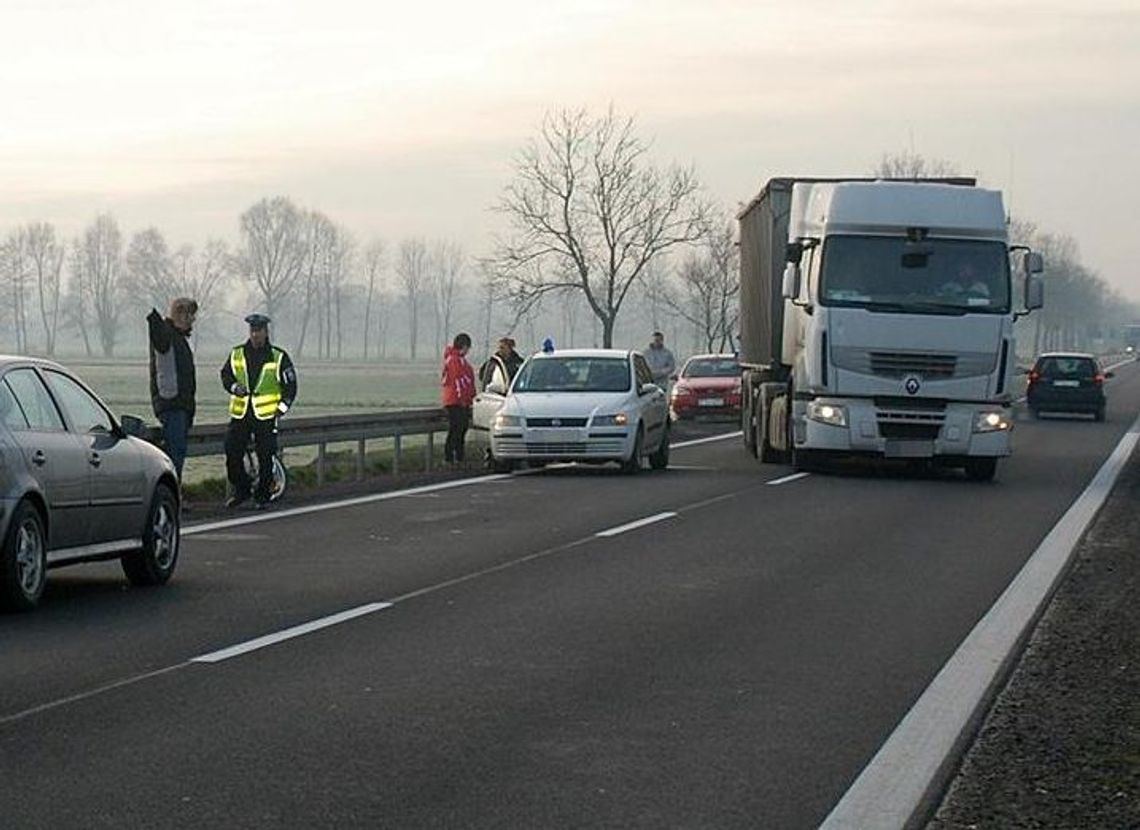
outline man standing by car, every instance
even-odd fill
[[[654,331],[649,346],[644,355],[652,374],[653,380],[662,390],[668,391],[668,387],[671,377],[677,369],[673,353],[664,344],[664,336],[662,332]]]
[[[484,389],[492,380],[496,366],[500,366],[508,385],[513,379],[525,360],[515,350],[515,340],[507,335],[499,339],[497,350],[481,367],[479,374],[482,385]]]
[[[163,318],[153,307],[147,317],[149,333],[149,373],[152,408],[162,425],[165,450],[173,462],[179,478],[181,478],[187,447],[187,437],[195,415],[196,378],[194,360],[189,340],[198,308],[197,302],[191,298],[181,297],[171,301],[167,317]]]
[[[233,348],[220,373],[222,385],[230,395],[230,419],[225,441],[227,476],[231,490],[225,506],[234,507],[249,499],[253,483],[245,468],[244,457],[252,437],[255,445],[259,475],[252,494],[259,509],[268,504],[271,492],[273,461],[277,448],[277,419],[291,408],[297,394],[297,379],[293,364],[287,353],[269,342],[269,317],[255,312],[244,319],[249,325],[249,339]]]

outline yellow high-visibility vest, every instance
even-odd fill
[[[250,395],[243,396],[231,395],[230,402],[230,416],[239,419],[245,417],[251,396],[252,398],[254,415],[257,420],[271,420],[277,413],[278,404],[282,401],[282,385],[280,379],[280,369],[283,352],[273,347],[270,359],[262,367],[256,385],[251,387],[248,376],[243,347],[239,345],[232,350],[230,358],[230,365],[237,383],[252,391]]]

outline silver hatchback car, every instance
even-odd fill
[[[44,590],[48,568],[84,561],[118,558],[130,582],[141,585],[164,584],[174,572],[179,550],[180,518],[179,489],[173,464],[161,450],[136,436],[142,432],[142,422],[127,415],[120,421],[82,381],[57,363],[35,358],[0,356],[0,589],[0,609],[25,610],[36,607]]]

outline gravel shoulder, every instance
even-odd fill
[[[1140,828],[1140,450],[1136,451],[1122,472],[1114,490],[1075,552],[1072,567],[1042,617],[1015,669],[989,711],[927,830],[961,830],[967,828]]]

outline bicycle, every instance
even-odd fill
[[[273,470],[268,501],[275,502],[284,494],[287,486],[287,477],[286,468],[283,462],[280,448],[273,454]],[[246,449],[244,460],[245,471],[255,486],[259,479],[258,459],[255,450],[255,443],[251,440]]]

